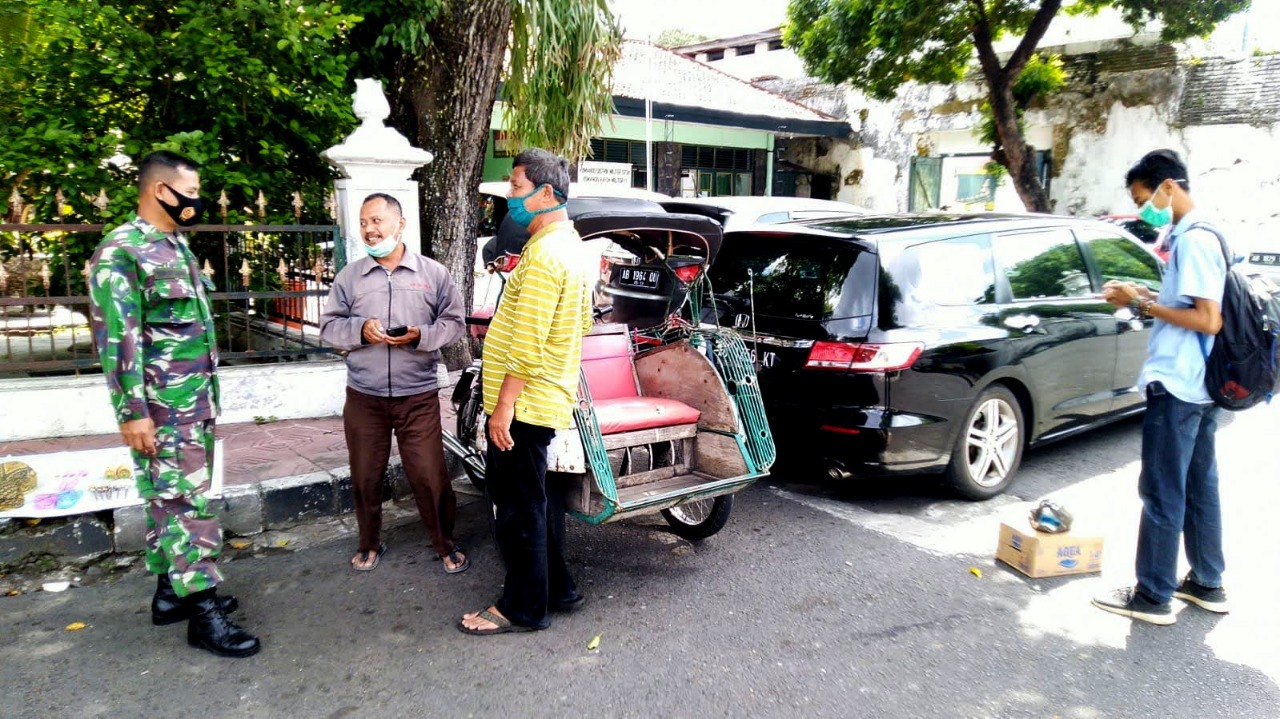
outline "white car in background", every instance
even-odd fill
[[[762,224],[774,224],[793,221],[821,219],[870,214],[867,209],[846,202],[793,197],[769,196],[723,196],[706,198],[675,198],[663,200],[662,204],[669,212],[699,214],[717,219],[727,232]]]
[[[1243,261],[1237,266],[1247,275],[1259,275],[1267,279],[1273,284],[1280,286],[1280,241],[1274,240],[1256,242],[1249,247],[1249,251],[1243,255]]]

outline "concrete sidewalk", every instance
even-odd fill
[[[353,511],[347,450],[341,417],[218,425],[216,432],[224,444],[224,492],[214,505],[228,537],[250,537],[274,530],[286,530],[302,523],[341,517]],[[41,521],[33,526],[18,521],[0,529],[0,572],[38,563],[47,569],[67,565],[87,565],[110,554],[140,552],[144,547],[145,517],[142,505],[102,512]],[[113,434],[0,442],[0,457],[118,447],[119,435]],[[412,500],[394,442],[386,479],[387,501]],[[446,460],[456,490],[464,494],[478,494],[466,479],[460,463],[446,451]],[[442,427],[451,432],[456,422],[447,388],[441,391]]]

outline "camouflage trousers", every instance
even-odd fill
[[[133,452],[136,481],[140,496],[148,502],[146,565],[151,574],[168,574],[176,594],[183,596],[214,587],[223,580],[215,562],[222,549],[222,534],[218,519],[210,510],[207,493],[211,486],[214,442],[214,420],[163,426],[156,427],[156,456],[148,456]]]

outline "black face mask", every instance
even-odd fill
[[[203,207],[203,201],[199,198],[191,198],[177,191],[166,183],[160,183],[165,187],[177,198],[177,204],[170,204],[162,200],[159,201],[161,206],[174,222],[180,226],[189,226],[197,224],[201,218]]]

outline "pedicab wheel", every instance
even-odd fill
[[[1013,480],[1021,461],[1024,445],[1024,420],[1019,401],[1006,387],[993,385],[982,392],[975,401],[956,441],[946,475],[948,482],[960,496],[970,500],[987,500],[1004,492]]]
[[[734,499],[734,495],[723,495],[714,498],[690,501],[662,511],[661,514],[671,527],[673,532],[684,539],[693,540],[700,540],[710,537],[722,529],[727,522],[731,513]]]
[[[479,426],[483,416],[482,407],[482,395],[478,387],[474,387],[458,411],[456,422],[457,437],[467,448],[473,448],[475,444],[476,432],[484,430]],[[476,470],[467,462],[463,462],[463,468],[472,484],[479,490],[484,492],[486,488],[484,473]],[[482,453],[475,458],[480,464],[484,464],[484,457]]]

